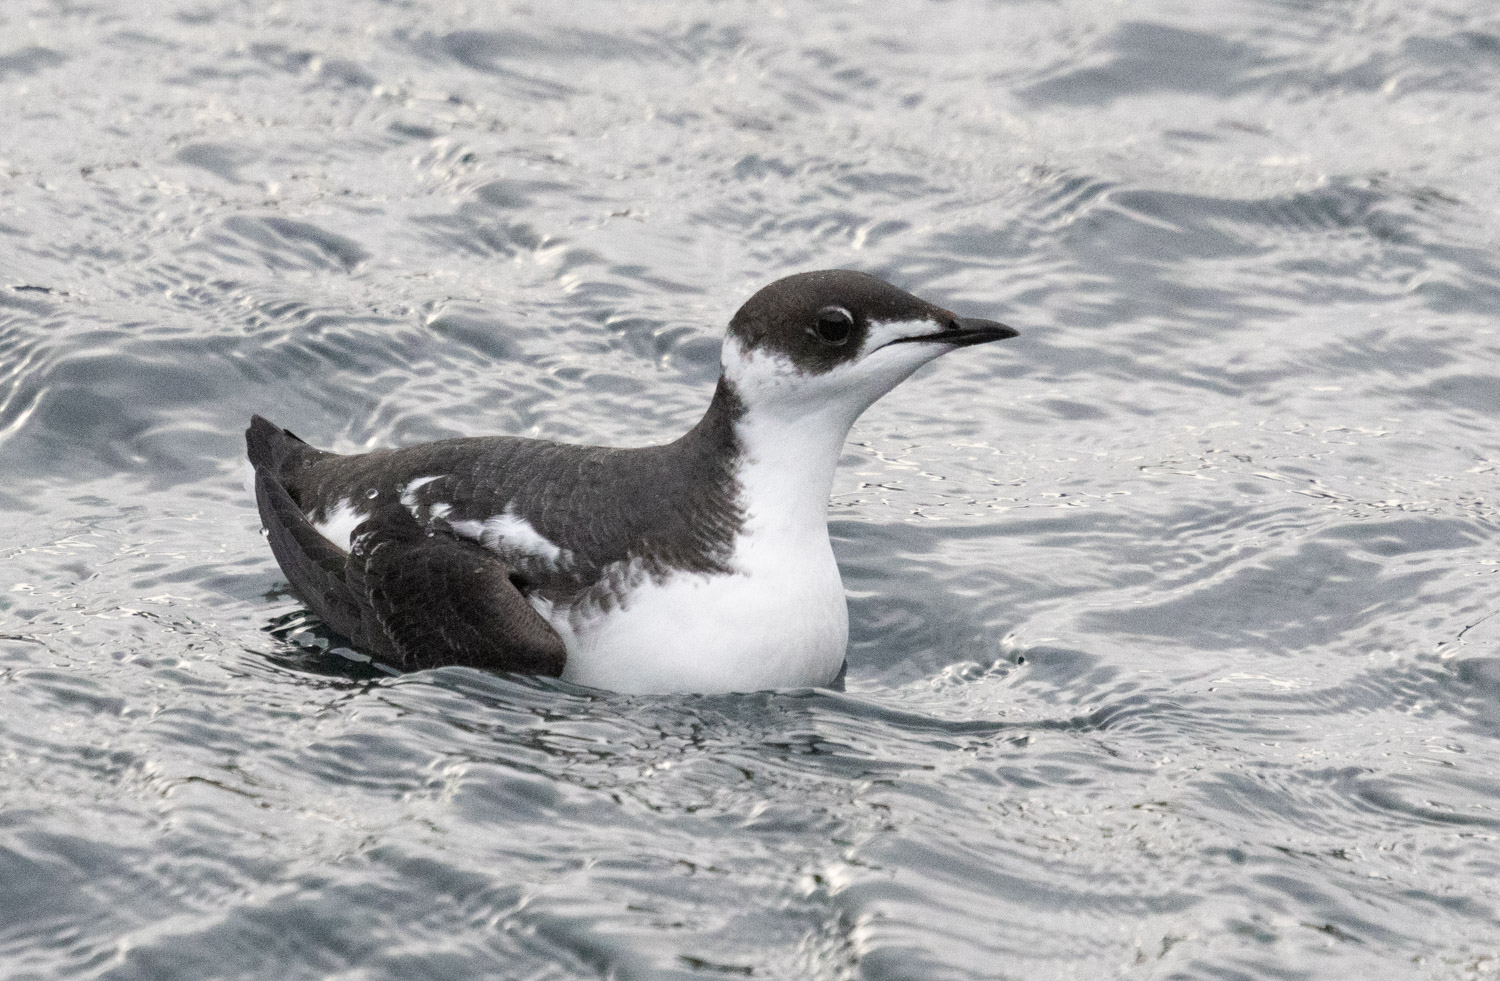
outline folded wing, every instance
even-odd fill
[[[495,553],[454,533],[443,521],[422,526],[407,509],[394,501],[376,508],[354,532],[348,553],[318,533],[277,475],[289,454],[313,451],[290,434],[257,418],[247,434],[255,476],[257,505],[273,553],[292,586],[317,615],[356,646],[402,669],[457,665],[557,676],[562,672],[566,656],[562,640],[525,598],[510,566]],[[277,447],[277,439],[297,442]]]

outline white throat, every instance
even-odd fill
[[[888,341],[932,326],[929,322],[874,324],[862,351],[851,361],[821,373],[804,372],[782,355],[744,348],[732,334],[725,339],[721,360],[722,375],[732,384],[746,411],[735,427],[745,453],[741,480],[745,485],[746,503],[754,510],[758,501],[773,503],[785,513],[782,518],[766,514],[766,521],[783,520],[805,527],[808,521],[824,522],[834,474],[845,441],[855,421],[872,404],[923,365],[948,350],[947,345],[908,343],[886,345]]]
[[[737,475],[746,516],[745,534],[757,536],[768,534],[775,537],[813,535],[826,536],[826,516],[836,468],[853,419],[827,409],[792,417],[751,408],[735,426],[742,453]]]

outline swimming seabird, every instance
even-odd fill
[[[258,507],[274,556],[296,592],[331,628],[386,664],[403,669],[464,665],[557,676],[581,685],[627,692],[729,692],[830,684],[843,667],[848,631],[846,598],[827,532],[825,511],[845,435],[864,410],[924,364],[952,350],[1017,336],[1014,329],[993,321],[963,318],[864,273],[838,270],[795,274],[760,289],[734,314],[723,343],[720,378],[703,419],[682,437],[668,444],[628,449],[573,445],[516,437],[461,438],[349,456],[320,450],[257,415],[246,433]]]

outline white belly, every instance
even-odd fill
[[[739,572],[721,575],[676,574],[659,583],[648,580],[629,592],[624,606],[592,617],[580,611],[543,610],[565,641],[568,655],[563,678],[579,684],[622,692],[739,692],[826,685],[835,679],[844,661],[848,632],[847,604],[837,566],[825,535],[793,556],[760,556],[742,549],[737,555]]]

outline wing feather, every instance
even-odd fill
[[[262,456],[254,476],[257,504],[272,552],[296,592],[320,618],[358,647],[405,670],[454,665],[560,676],[567,657],[562,639],[528,602],[513,578],[514,570],[494,552],[458,536],[442,520],[423,527],[406,508],[393,502],[378,507],[353,531],[354,550],[346,552],[319,533]]]
[[[456,534],[440,520],[424,528],[405,507],[392,503],[379,508],[354,531],[348,580],[361,583],[366,604],[399,658],[399,667],[414,669],[446,665],[461,665],[560,676],[567,656],[560,637],[529,603],[512,579],[513,569],[494,552]]]

